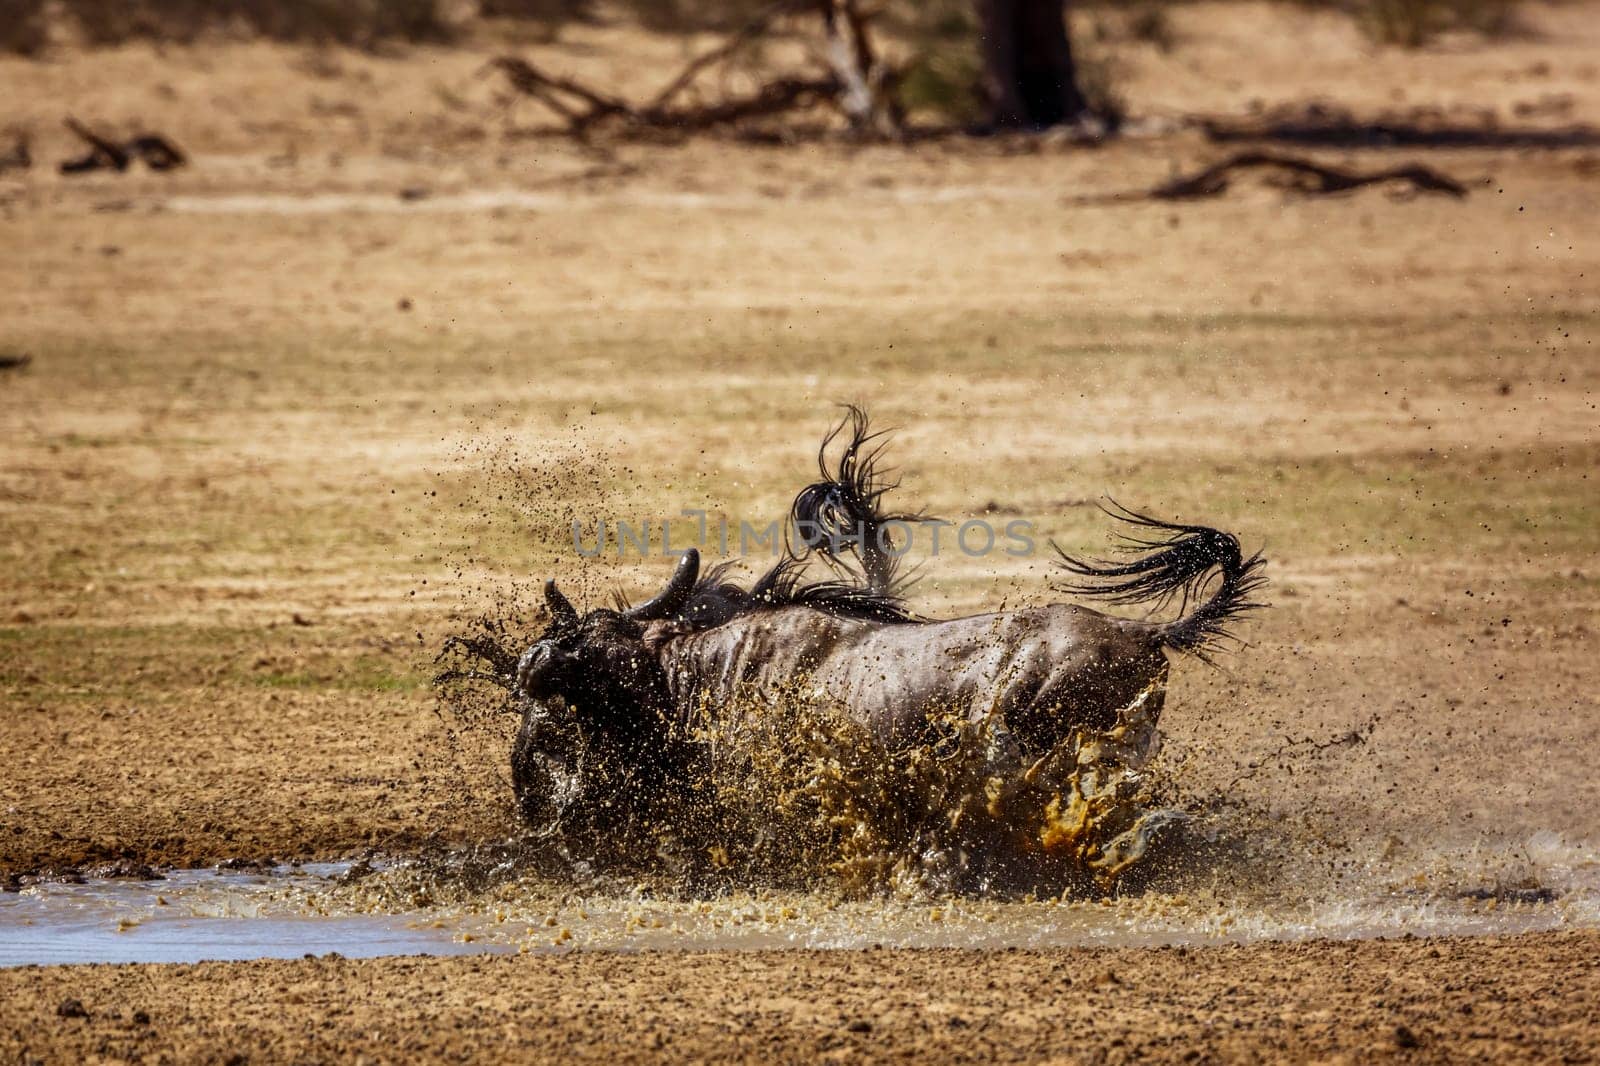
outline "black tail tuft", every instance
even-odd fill
[[[804,551],[818,551],[831,564],[851,568],[840,552],[852,551],[868,589],[882,593],[898,592],[904,583],[898,566],[904,553],[892,547],[890,523],[916,521],[923,515],[885,513],[881,508],[882,496],[898,486],[879,465],[888,437],[885,431],[871,431],[867,414],[856,405],[846,404],[846,416],[824,438],[818,452],[818,464],[823,480],[803,488],[792,504],[791,516]],[[850,436],[833,469],[828,462],[828,449],[848,428]]]
[[[1159,626],[1161,641],[1166,646],[1207,658],[1220,641],[1235,639],[1230,627],[1239,616],[1265,605],[1250,598],[1266,585],[1265,560],[1259,552],[1245,559],[1236,536],[1203,526],[1167,523],[1111,502],[1105,513],[1150,534],[1124,536],[1126,551],[1145,553],[1124,563],[1075,559],[1056,546],[1062,568],[1087,581],[1066,585],[1066,591],[1125,604],[1152,602],[1155,610],[1164,609],[1178,597],[1180,618]],[[1185,616],[1190,604],[1203,593],[1209,573],[1221,570],[1221,584],[1215,593]]]

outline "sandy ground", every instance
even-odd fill
[[[99,967],[0,971],[0,1053],[22,1062],[135,1058],[148,1062],[347,1061],[688,1061],[1193,1062],[1220,1061],[1417,1062],[1594,1061],[1593,1006],[1600,987],[1594,934],[1560,934],[1538,938],[1260,945],[1256,947],[1072,953],[899,951],[616,955],[581,953],[558,958],[267,962],[166,967]]]
[[[504,834],[510,814],[500,735],[462,734],[436,714],[427,683],[431,651],[501,583],[552,574],[593,603],[616,581],[637,592],[661,580],[661,561],[577,564],[557,517],[654,517],[697,506],[736,520],[780,515],[839,399],[857,399],[897,426],[906,499],[946,516],[1021,515],[1074,551],[1104,547],[1109,525],[1089,504],[1101,494],[1234,530],[1271,556],[1274,605],[1220,672],[1182,665],[1164,724],[1187,781],[1366,852],[1427,857],[1446,847],[1512,852],[1543,831],[1589,847],[1599,838],[1594,632],[1600,626],[1596,320],[1598,150],[1432,152],[1425,159],[1473,185],[1467,200],[1393,199],[1379,191],[1308,201],[1248,181],[1223,200],[1085,207],[1081,196],[1138,188],[1216,153],[1191,132],[1088,150],[1037,142],[764,149],[718,142],[583,150],[525,132],[536,116],[498,103],[471,50],[375,57],[239,45],[0,61],[0,84],[44,165],[68,153],[60,115],[165,130],[196,156],[181,173],[60,178],[46,165],[0,177],[0,349],[33,355],[0,383],[0,880],[114,859],[173,864],[399,853]],[[1144,954],[649,957],[248,965],[1,973],[0,1040],[19,1054],[391,1055],[458,1048],[644,1055],[652,1026],[687,1055],[917,1052],[1013,1057],[1369,1057],[1406,1024],[1423,1045],[1397,1055],[1577,1058],[1596,1055],[1590,937],[1558,935],[1482,943],[1326,945]],[[1276,7],[1195,5],[1178,10],[1179,51],[1122,44],[1130,103],[1150,116],[1334,99],[1370,114],[1391,107],[1488,108],[1505,124],[1600,123],[1593,6],[1532,7],[1527,35],[1505,42],[1450,41],[1418,55],[1372,48],[1336,18]],[[916,606],[934,613],[1048,599],[1045,559],[929,559]],[[903,1025],[939,982],[957,989],[971,1027]],[[625,65],[585,30],[551,53],[590,73]],[[629,39],[630,71],[666,69],[678,43]],[[1366,745],[1305,759],[1305,745],[1376,721]],[[1387,166],[1393,152],[1326,154],[1328,160]],[[53,1015],[69,995],[93,1009],[89,1022]]]

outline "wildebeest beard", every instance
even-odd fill
[[[505,688],[522,719],[511,759],[518,811],[531,828],[595,854],[614,848],[648,851],[661,828],[722,863],[751,842],[717,834],[752,827],[752,804],[772,807],[772,832],[791,834],[812,852],[862,828],[843,826],[839,810],[899,827],[876,834],[903,849],[962,854],[1003,833],[1015,853],[1115,877],[1139,859],[1164,812],[1140,812],[1151,800],[1139,771],[1154,746],[1171,650],[1204,658],[1216,651],[1263,583],[1261,557],[1243,558],[1236,538],[1206,527],[1165,523],[1127,510],[1112,513],[1141,531],[1128,560],[1093,564],[1060,553],[1074,592],[1126,603],[1182,597],[1181,617],[1166,622],[1120,619],[1068,603],[946,621],[922,620],[905,607],[895,554],[877,537],[838,540],[817,531],[886,527],[880,437],[854,408],[818,454],[824,480],[802,489],[791,511],[814,531],[748,587],[729,579],[726,565],[700,573],[698,553],[686,553],[662,592],[643,604],[579,614],[551,580],[544,588],[550,625],[520,656],[482,637],[451,644],[489,664],[492,670],[447,670],[439,680],[491,680]],[[835,572],[825,581],[805,581],[801,570],[819,557]],[[828,444],[847,427],[850,435],[836,467],[827,463]],[[876,806],[840,798],[840,789],[876,790]]]

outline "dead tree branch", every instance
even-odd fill
[[[571,79],[549,75],[519,57],[500,57],[492,62],[495,67],[505,72],[514,88],[547,104],[566,121],[570,133],[581,137],[603,120],[616,119],[637,128],[694,131],[792,110],[838,98],[839,84],[833,76],[781,78],[764,84],[751,93],[729,97],[712,104],[697,106],[634,106],[591,89]]]
[[[581,134],[600,119],[616,116],[631,118],[635,115],[633,108],[619,98],[607,96],[572,79],[546,73],[519,57],[504,56],[491,60],[491,66],[503,72],[514,89],[542,101],[566,121],[574,134]],[[578,105],[587,105],[586,111]]]
[[[839,81],[830,76],[808,78],[802,77],[782,78],[765,84],[750,94],[732,97],[708,106],[673,110],[643,112],[641,117],[645,124],[687,130],[700,130],[753,118],[795,110],[836,99],[840,91]]]
[[[122,147],[98,135],[75,119],[70,117],[64,120],[66,127],[90,146],[90,153],[81,159],[62,163],[60,169],[63,174],[110,168],[122,172],[130,165],[131,157]]]
[[[817,0],[780,0],[759,13],[721,44],[695,58],[653,98],[647,107],[656,110],[664,109],[704,71],[735,56],[753,41],[767,33],[779,18],[815,6]]]
[[[98,134],[74,118],[64,119],[66,127],[89,145],[89,153],[81,158],[63,162],[59,169],[62,174],[73,174],[104,169],[112,169],[124,173],[135,159],[142,159],[149,168],[156,171],[166,171],[185,165],[187,157],[173,142],[158,134],[142,134],[121,143],[114,142]]]
[[[894,76],[877,57],[868,30],[871,15],[863,11],[856,0],[777,0],[717,46],[693,59],[646,103],[636,104],[571,78],[550,74],[521,57],[501,56],[489,66],[505,74],[512,88],[543,103],[565,123],[568,133],[581,138],[603,122],[614,121],[632,129],[693,132],[826,104],[840,108],[855,130],[886,136],[898,133],[903,119],[892,92]],[[751,90],[706,103],[686,103],[682,99],[699,78],[730,60],[773,29],[780,18],[809,12],[821,15],[826,36],[822,71],[800,72],[766,81]]]
[[[1190,200],[1219,196],[1229,188],[1231,175],[1239,171],[1253,169],[1275,169],[1290,174],[1296,190],[1309,195],[1334,194],[1365,186],[1393,182],[1405,182],[1417,193],[1437,193],[1459,198],[1467,196],[1467,188],[1459,182],[1429,167],[1415,164],[1362,173],[1322,164],[1300,157],[1266,152],[1248,151],[1235,154],[1196,173],[1163,183],[1147,193],[1148,198],[1160,200]]]

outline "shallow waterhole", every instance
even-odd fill
[[[400,859],[370,870],[345,864],[305,864],[256,871],[170,870],[159,881],[92,880],[79,884],[39,883],[0,897],[0,966],[77,963],[187,962],[308,956],[452,955],[583,950],[729,950],[894,947],[1016,948],[1193,946],[1257,941],[1500,934],[1600,927],[1600,859],[1587,849],[1563,847],[1563,858],[1547,870],[1549,889],[1430,887],[1421,874],[1371,879],[1371,894],[1243,905],[1220,902],[1217,897],[1164,893],[1100,900],[991,901],[979,899],[830,899],[803,893],[763,892],[706,899],[654,898],[648,892],[583,894],[570,887],[509,882],[458,901],[403,907],[417,865]]]

